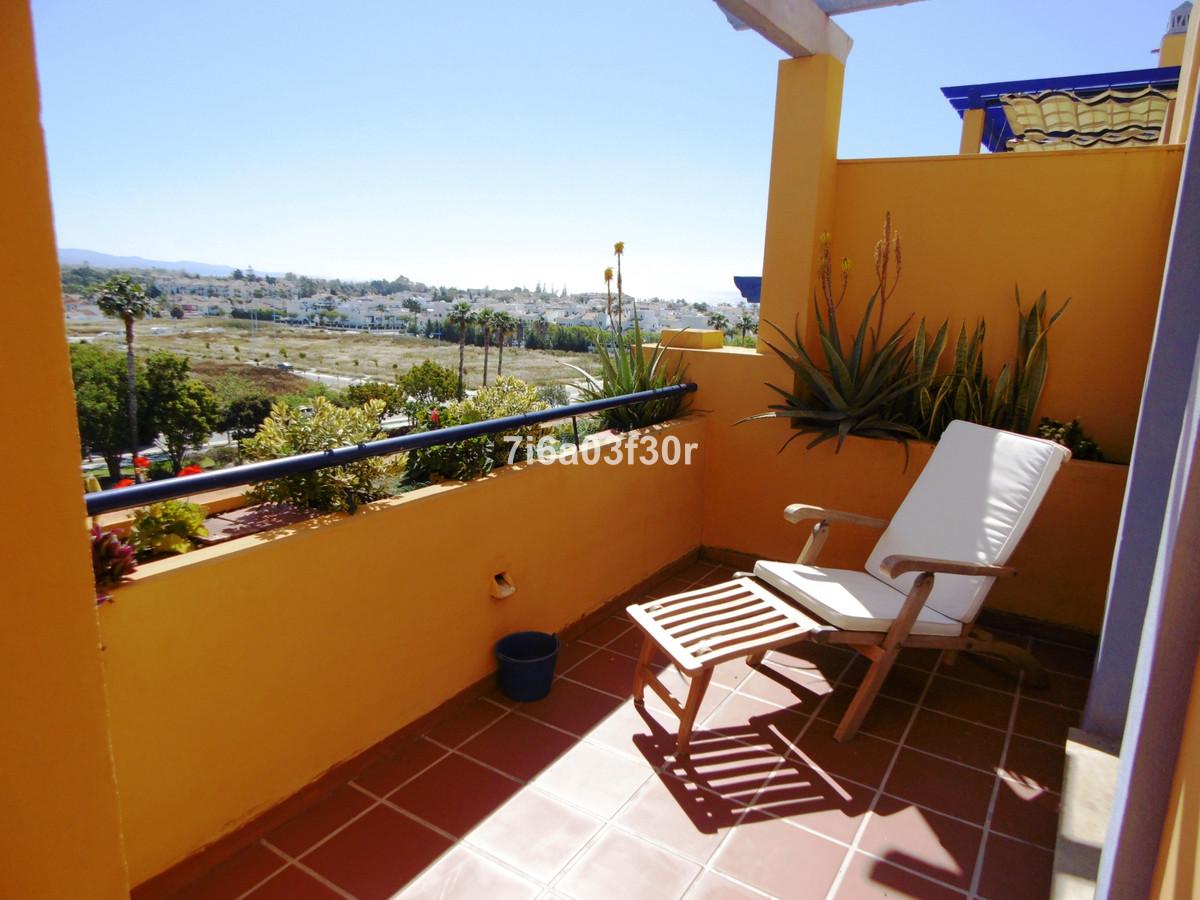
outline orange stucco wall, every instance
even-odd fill
[[[1182,156],[1181,147],[1156,147],[1127,150],[981,155],[914,159],[843,161],[838,164],[835,214],[830,226],[835,254],[849,256],[855,265],[841,320],[856,324],[874,283],[872,255],[887,209],[903,239],[903,275],[886,313],[895,327],[910,313],[936,324],[948,318],[955,333],[964,319],[970,329],[981,315],[988,323],[986,362],[994,375],[1015,353],[1017,319],[1013,286],[1019,286],[1026,307],[1045,289],[1052,311],[1070,296],[1071,305],[1049,334],[1050,368],[1039,414],[1065,420],[1078,416],[1111,458],[1128,461],[1152,336]]]
[[[0,525],[5,590],[4,625],[0,632],[0,708],[5,716],[0,732],[0,896],[7,898],[125,897],[127,887],[107,729],[98,631],[78,466],[78,444],[41,129],[31,24],[25,2],[0,3],[0,117],[4,135],[0,166],[0,263],[10,315],[0,334],[0,377],[5,385],[3,438],[0,442],[0,467],[5,473],[5,510]]]
[[[114,751],[132,881],[138,884],[296,791],[331,767],[365,749],[493,671],[492,643],[507,632],[528,629],[555,631],[695,549],[700,542],[702,449],[689,466],[535,464],[502,470],[474,483],[437,486],[366,507],[353,517],[331,517],[145,566],[102,612]],[[686,442],[701,443],[706,424],[701,416],[656,429]],[[489,596],[492,576],[507,571],[518,592],[503,602]]]

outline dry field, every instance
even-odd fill
[[[299,369],[350,378],[370,378],[388,381],[427,358],[457,371],[458,345],[416,337],[335,331],[259,323],[255,329],[248,320],[198,318],[185,320],[155,319],[135,323],[135,343],[139,351],[167,350],[187,356],[193,360],[270,365],[287,362]],[[515,376],[535,385],[576,382],[579,374],[561,364],[560,359],[593,372],[598,371],[593,355],[524,350],[510,347],[505,349],[503,374]],[[115,320],[70,320],[66,322],[69,335],[123,348],[123,329]],[[465,371],[468,387],[482,382],[483,349],[467,346]],[[489,378],[495,377],[498,352],[494,346],[489,353]]]

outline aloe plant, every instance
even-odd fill
[[[807,445],[809,449],[832,439],[839,451],[847,435],[898,441],[904,445],[907,458],[907,440],[921,435],[911,423],[914,392],[931,382],[946,343],[945,323],[930,341],[923,319],[914,336],[910,336],[912,316],[885,337],[883,313],[901,272],[900,237],[892,232],[890,214],[885,218],[884,236],[876,246],[875,261],[877,284],[867,303],[848,350],[843,342],[837,314],[848,285],[850,262],[844,258],[841,263],[841,286],[835,298],[828,234],[822,236],[819,278],[822,304],[815,292],[813,300],[820,352],[814,356],[805,347],[798,320],[792,337],[772,322],[767,323],[783,340],[783,346],[764,338],[764,343],[789,366],[796,378],[791,390],[772,384],[766,385],[782,397],[783,402],[769,405],[767,411],[741,421],[781,418],[789,420],[796,429],[780,450],[802,435],[816,435]],[[894,258],[895,269],[888,276]]]
[[[632,301],[632,327],[627,331],[623,330],[624,309],[623,280],[619,269],[625,246],[622,241],[614,245],[617,262],[617,294],[614,298],[609,287],[607,311],[612,330],[597,329],[594,339],[601,368],[599,379],[577,366],[566,364],[581,374],[585,380],[578,386],[585,400],[599,399],[676,385],[683,382],[687,371],[676,362],[672,364],[666,353],[671,344],[663,345],[660,340],[649,352],[643,346],[643,337],[636,301]],[[677,394],[599,413],[605,427],[625,431],[643,427],[677,417],[686,402],[686,395]],[[613,269],[606,269],[604,275],[607,286],[611,285]]]

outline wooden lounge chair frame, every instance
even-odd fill
[[[960,651],[1004,659],[1021,669],[1033,684],[1045,684],[1045,672],[1028,651],[994,639],[989,633],[975,628],[974,618],[963,625],[961,636],[910,634],[939,574],[998,577],[1015,576],[1016,570],[1008,565],[988,565],[904,555],[886,556],[881,567],[891,579],[906,573],[919,573],[888,631],[848,631],[828,623],[772,591],[749,573],[740,573],[731,581],[628,607],[627,612],[646,633],[633,680],[635,701],[641,705],[648,685],[681,720],[675,754],[686,754],[698,711],[717,664],[745,656],[749,665],[760,665],[768,650],[802,641],[847,645],[872,662],[834,734],[838,741],[850,740],[857,732],[903,647],[947,650],[947,664],[952,664]],[[785,519],[794,524],[817,520],[796,563],[814,566],[833,522],[885,529],[890,521],[804,504],[792,504],[785,509]],[[686,698],[682,703],[673,696],[651,669],[656,648],[661,648],[690,683]]]

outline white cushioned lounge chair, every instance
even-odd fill
[[[962,650],[1007,659],[1040,681],[1045,677],[1029,654],[973,627],[994,578],[1016,574],[1006,565],[1069,451],[1052,442],[955,420],[947,429],[913,487],[890,521],[801,504],[788,505],[783,514],[790,523],[816,522],[796,563],[758,561],[753,571],[717,585],[627,607],[630,615],[646,634],[633,685],[639,703],[649,685],[681,719],[676,751],[685,754],[698,708],[717,663],[746,656],[752,665],[760,664],[767,650],[806,640],[850,646],[872,662],[835,733],[840,742],[855,735],[902,647],[939,648],[954,654]],[[884,529],[862,571],[825,568],[814,565],[833,521]],[[656,647],[691,681],[687,698],[681,703],[670,695],[651,669]]]

